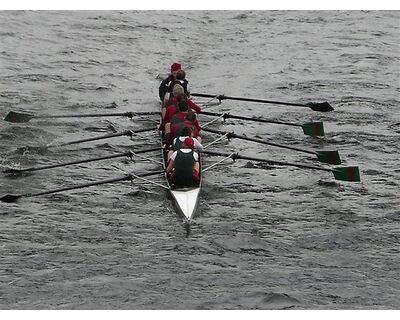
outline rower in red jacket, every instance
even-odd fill
[[[158,129],[163,131],[167,122],[170,122],[170,119],[174,113],[176,113],[178,109],[177,107],[178,103],[178,100],[184,100],[186,97],[184,93],[184,90],[182,86],[178,84],[177,83],[174,87],[172,94],[173,94],[172,98],[170,99],[168,104],[164,104],[164,106],[162,109],[162,121]],[[166,118],[167,110],[170,110],[168,119],[166,122]],[[171,109],[173,113],[171,115]]]
[[[193,150],[194,142],[192,138],[188,137],[183,141],[181,149],[175,151],[172,155],[166,171],[169,176],[169,180],[171,184],[181,187],[192,186],[199,184],[199,157],[198,153]]]
[[[178,100],[185,100],[189,108],[189,110],[193,110],[197,113],[201,113],[201,108],[190,99],[188,99],[183,93],[182,95],[182,90],[183,88],[179,85],[175,85],[174,88],[173,92],[173,96],[170,100],[170,102],[162,111],[162,121],[160,125],[159,126],[159,130],[164,130],[166,124],[170,122],[172,118],[178,111],[177,104],[178,106]]]
[[[193,139],[194,143],[194,150],[199,151],[203,151],[203,145],[194,137],[193,136],[193,130],[190,126],[185,126],[181,132],[180,136],[174,139],[173,141],[171,150],[168,151],[168,159],[170,159],[174,151],[176,151],[180,149],[185,139],[189,137]]]
[[[196,118],[196,115],[192,111],[186,112],[180,112],[174,115],[173,119],[171,121],[171,127],[166,140],[165,144],[168,148],[172,143],[174,138],[180,137],[182,131],[185,127],[189,127],[193,130],[193,135],[201,144],[201,137],[198,135],[201,129],[199,123]]]
[[[165,96],[168,91],[168,86],[171,81],[175,80],[176,75],[177,71],[181,69],[181,64],[177,63],[173,63],[171,66],[171,72],[166,79],[163,80],[160,85],[159,90],[159,96],[161,101],[164,101],[165,98],[170,98]]]

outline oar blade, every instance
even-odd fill
[[[34,115],[26,113],[22,113],[13,111],[10,111],[6,116],[4,119],[5,121],[17,123],[22,123],[29,122],[34,116]]]
[[[3,173],[13,175],[21,173],[21,171],[19,169],[7,168],[2,171]]]
[[[359,167],[355,166],[352,166],[348,167],[339,167],[332,169],[332,171],[336,180],[346,181],[355,182],[359,182],[360,180],[360,176]]]
[[[324,129],[323,122],[319,121],[317,122],[309,122],[302,124],[302,128],[305,135],[314,136],[324,136]]]
[[[8,194],[0,198],[0,201],[7,203],[13,203],[17,201],[18,199],[22,197],[22,195],[16,195]]]
[[[319,161],[322,162],[330,164],[334,164],[336,165],[341,164],[341,160],[338,151],[334,150],[335,151],[327,151],[319,150],[314,152],[316,154]]]
[[[305,105],[315,111],[324,112],[329,112],[334,110],[334,109],[328,102],[318,103],[310,102]]]

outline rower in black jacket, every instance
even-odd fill
[[[164,101],[165,96],[168,91],[169,83],[170,85],[171,81],[174,81],[176,76],[177,71],[181,69],[181,64],[177,63],[173,63],[171,66],[171,72],[166,79],[163,80],[160,85],[159,90],[159,96],[161,101]]]

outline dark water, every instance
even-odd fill
[[[158,110],[157,91],[160,77],[167,73],[171,62],[180,61],[187,72],[193,92],[216,93],[293,102],[330,101],[336,112],[321,114],[302,108],[243,103],[227,101],[209,111],[230,111],[234,114],[263,115],[273,119],[300,123],[319,119],[325,122],[326,138],[320,139],[304,136],[299,128],[231,121],[215,126],[279,143],[310,149],[338,149],[345,165],[360,165],[362,183],[335,182],[331,173],[284,167],[276,168],[244,161],[217,168],[205,176],[200,211],[188,235],[163,190],[149,184],[122,182],[41,197],[21,199],[17,204],[0,204],[0,308],[5,309],[386,309],[400,307],[399,164],[400,121],[399,104],[399,12],[282,11],[114,12],[4,12],[0,13],[0,114],[2,118],[11,110],[40,114],[86,113]],[[33,121],[19,125],[0,121],[0,158],[2,167],[27,167],[102,156],[135,148],[157,146],[158,140],[156,133],[142,133],[131,140],[125,137],[53,149],[29,148],[153,125],[150,118],[83,118]],[[0,194],[33,192],[119,176],[132,171],[143,172],[159,168],[157,163],[122,158],[44,171],[18,178],[0,175]],[[220,142],[218,147],[224,151],[237,149],[248,154],[272,159],[318,165],[313,156],[238,140]],[[204,134],[205,141],[211,141],[214,136]]]

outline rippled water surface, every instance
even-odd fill
[[[399,73],[400,15],[398,11],[322,11],[260,11],[248,12],[226,11],[139,11],[24,12],[2,11],[0,15],[0,115],[3,119],[9,111],[28,111],[37,114],[75,114],[158,110],[158,86],[173,61],[182,62],[193,92],[213,93],[301,103],[329,101],[336,111],[320,114],[304,108],[248,103],[226,100],[209,111],[228,111],[234,114],[263,116],[277,120],[300,123],[315,120],[324,120],[326,135],[323,139],[304,136],[300,128],[229,120],[217,123],[216,128],[310,150],[338,149],[345,165],[359,165],[362,183],[336,182],[331,173],[288,167],[275,167],[239,160],[205,174],[199,212],[188,234],[164,190],[144,182],[121,182],[39,197],[23,198],[14,204],[0,203],[0,308],[5,309],[380,309],[400,308],[399,163],[400,146]],[[75,145],[45,149],[46,145],[155,125],[157,117],[119,117],[66,119],[44,119],[16,124],[0,121],[0,168],[36,166],[109,155],[117,152],[158,146],[158,135],[152,132]],[[34,192],[116,177],[133,171],[138,173],[161,168],[158,163],[138,159],[118,158],[11,177],[0,173],[0,194]],[[312,155],[233,139],[221,142],[215,147],[227,152],[236,149],[249,155],[326,167]],[[216,136],[204,133],[204,141],[212,141]],[[159,151],[145,156],[160,160]],[[214,163],[218,158],[206,158],[206,165]],[[199,116],[203,123],[212,118]]]

